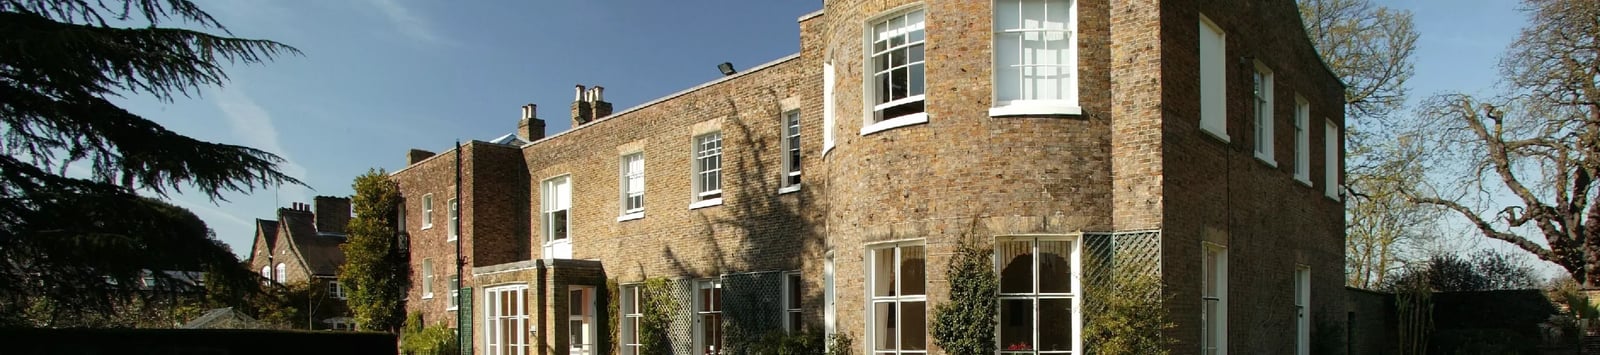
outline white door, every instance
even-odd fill
[[[595,329],[594,291],[593,287],[569,286],[569,322],[568,333],[570,355],[592,355],[595,347]]]

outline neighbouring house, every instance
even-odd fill
[[[264,324],[247,314],[235,310],[231,307],[220,308],[212,309],[180,326],[181,329],[270,329],[270,326]]]
[[[405,167],[392,173],[404,200],[399,219],[413,269],[406,307],[429,322],[455,326],[473,351],[497,354],[633,354],[638,350],[641,281],[668,279],[670,344],[677,354],[740,353],[740,346],[771,332],[806,330],[852,337],[858,354],[942,354],[930,337],[931,309],[949,299],[945,268],[957,244],[968,236],[993,246],[1000,283],[997,342],[1013,353],[1084,353],[1083,325],[1094,310],[1085,306],[1116,273],[1157,274],[1171,319],[1174,354],[1295,354],[1344,352],[1345,328],[1343,176],[1343,87],[1308,42],[1294,1],[948,0],[828,1],[819,12],[799,16],[799,52],[626,109],[613,110],[601,87],[577,87],[569,110],[572,129],[547,135],[535,104],[523,106],[516,134],[489,141],[470,141],[440,153],[412,149]],[[608,279],[618,282],[617,314],[609,314]]]
[[[305,306],[315,319],[291,324],[297,328],[344,330],[354,329],[355,325],[349,313],[344,290],[338,281],[338,273],[345,260],[341,246],[346,240],[345,228],[351,217],[350,200],[344,197],[316,196],[313,204],[293,203],[291,207],[278,209],[276,220],[256,220],[256,230],[248,265],[249,269],[258,271],[264,280],[278,286],[306,284],[310,298]]]

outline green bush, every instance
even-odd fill
[[[648,278],[644,284],[643,300],[639,327],[640,355],[665,355],[672,354],[669,337],[670,315],[671,310],[675,308],[675,302],[671,295],[670,283],[666,278]]]
[[[401,353],[409,355],[456,355],[460,353],[460,349],[455,331],[443,325],[423,326],[421,313],[412,313],[406,320],[401,336]]]
[[[1148,354],[1157,355],[1168,354],[1175,340],[1165,336],[1165,331],[1176,326],[1169,318],[1160,296],[1161,286],[1157,275],[1151,274],[1120,275],[1093,298],[1101,305],[1101,312],[1087,312],[1083,343],[1095,354]]]
[[[827,355],[853,355],[853,340],[849,335],[843,334],[835,334],[827,337]]]
[[[825,350],[824,337],[820,333],[805,331],[792,333],[780,331],[775,331],[766,334],[757,342],[748,345],[748,353],[752,354],[775,355],[810,355],[823,354]]]
[[[936,345],[953,354],[986,354],[995,351],[996,318],[998,299],[998,280],[994,270],[992,249],[979,241],[977,237],[968,235],[958,247],[948,266],[946,276],[950,286],[950,301],[937,305],[934,310],[933,335]]]

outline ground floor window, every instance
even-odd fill
[[[528,328],[527,285],[509,285],[485,289],[485,334],[486,354],[524,355],[529,353]]]
[[[639,340],[639,327],[642,320],[642,305],[643,299],[641,285],[634,285],[625,285],[620,288],[620,301],[619,312],[622,318],[620,324],[620,339],[622,355],[637,355],[642,344]]]
[[[868,336],[873,354],[925,354],[927,341],[926,328],[927,311],[926,298],[925,247],[918,241],[873,246],[869,251],[867,277],[870,288],[870,310],[868,314]]]
[[[1202,341],[1201,355],[1221,355],[1227,353],[1227,270],[1226,247],[1207,243],[1202,248]]]
[[[697,282],[695,303],[696,311],[695,329],[697,354],[717,355],[723,350],[722,341],[722,283],[717,280],[704,280]]]
[[[801,331],[803,327],[801,299],[802,293],[801,287],[802,281],[800,273],[796,272],[784,273],[783,282],[784,326],[786,332],[795,333]]]
[[[998,346],[1001,354],[1077,354],[1081,342],[1079,330],[1081,326],[1079,307],[1078,256],[1076,239],[1067,237],[998,237],[995,249],[1000,281],[1000,310],[998,322],[999,339]]]

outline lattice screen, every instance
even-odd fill
[[[1108,233],[1085,233],[1082,253],[1084,272],[1084,286],[1086,297],[1085,311],[1092,312],[1099,311],[1100,302],[1094,302],[1095,290],[1104,290],[1120,278],[1143,274],[1148,275],[1161,273],[1160,244],[1161,236],[1159,230]]]
[[[781,293],[782,272],[763,272],[759,273],[732,274],[723,276],[724,343],[730,351],[722,354],[743,354],[740,344],[759,341],[760,337],[772,331],[779,330],[782,324]]]

